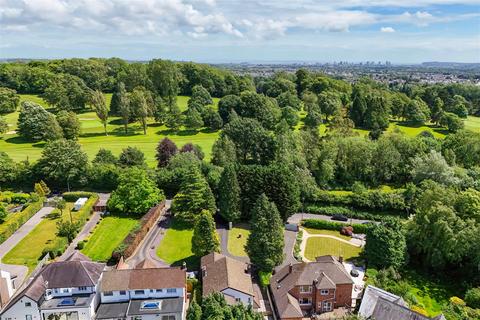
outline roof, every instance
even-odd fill
[[[135,266],[135,269],[146,269],[157,268],[161,267],[160,263],[148,258],[147,258],[143,260]],[[118,266],[117,269],[119,269]]]
[[[161,299],[141,300],[130,300],[129,307],[128,306],[127,316],[131,316],[151,314],[160,314],[165,313],[169,314],[174,313],[180,313],[183,311],[184,303],[184,297],[178,297],[176,298],[165,298]],[[148,302],[152,303],[153,302],[158,302],[159,309],[146,309],[142,307],[144,303],[148,303]]]
[[[316,285],[317,289],[321,289],[334,288],[338,285],[343,284],[354,284],[353,280],[346,270],[342,263],[332,256],[323,256],[317,258],[316,262],[305,262],[289,265],[279,269],[271,278],[270,285],[278,315],[282,318],[289,318],[302,317],[303,315],[297,300],[288,292],[295,287],[302,285]]]
[[[44,310],[58,309],[67,308],[90,308],[91,303],[95,296],[95,293],[90,293],[92,294],[78,295],[71,297],[58,297],[43,301],[41,305],[41,309]]]
[[[98,308],[96,312],[96,319],[115,319],[125,317],[126,313],[128,309],[129,302],[125,302],[121,303],[101,303]]]
[[[104,292],[107,291],[133,290],[150,289],[181,288],[186,286],[186,271],[179,268],[151,268],[149,269],[126,269],[120,270],[116,269],[104,272],[100,286],[100,290]]]
[[[53,262],[44,266],[30,283],[27,284],[24,289],[12,298],[8,304],[2,311],[2,313],[13,305],[24,296],[28,297],[37,302],[41,299],[44,294],[46,289],[61,288],[88,286],[96,286],[106,264],[93,262],[81,253],[73,253],[64,261]]]
[[[205,296],[213,292],[220,292],[229,288],[242,292],[251,296],[254,296],[253,286],[251,276],[247,271],[248,265],[245,263],[223,255],[218,253],[213,252],[208,255],[201,258],[203,294]]]
[[[434,318],[430,318],[414,311],[405,306],[396,303],[388,300],[382,297],[379,297],[374,310],[373,309],[372,318],[376,320],[431,320],[442,319],[443,315],[438,316]]]
[[[74,204],[75,205],[84,205],[88,199],[89,198],[83,197],[82,198],[78,198]]]
[[[358,313],[365,318],[371,317],[376,306],[378,299],[381,297],[386,300],[393,302],[395,302],[400,305],[406,306],[405,301],[400,297],[389,292],[383,290],[374,286],[368,285],[365,290]]]

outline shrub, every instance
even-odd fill
[[[382,221],[387,217],[398,216],[406,218],[406,212],[396,211],[364,211],[356,208],[343,206],[329,205],[324,205],[317,203],[307,203],[305,207],[305,212],[313,214],[319,214],[331,216],[339,214],[344,215],[351,218],[371,220],[374,221]]]
[[[303,231],[301,230],[297,231],[296,240],[294,247],[294,256],[296,260],[301,261],[302,261],[302,257],[300,253],[301,252],[301,248],[300,248],[302,241],[303,235]]]
[[[68,245],[68,242],[66,238],[62,237],[57,237],[54,241],[45,247],[42,251],[42,259],[47,253],[49,254],[51,259],[53,259],[63,254]]]
[[[453,296],[449,299],[450,303],[451,303],[455,305],[461,306],[465,306],[465,301],[460,298],[456,296]]]
[[[272,273],[270,272],[259,271],[258,276],[259,274],[260,285],[265,288],[266,286],[267,288],[270,283],[270,279],[272,275]]]
[[[79,241],[77,244],[77,250],[82,250],[84,248],[85,244],[85,242],[83,241]]]
[[[480,287],[476,287],[476,288],[469,289],[466,293],[465,297],[465,301],[468,306],[472,308],[475,308],[480,309]]]
[[[341,229],[347,225],[343,223],[336,222],[323,220],[311,219],[307,219],[302,221],[302,225],[305,227],[315,229],[333,230],[337,231],[341,231]],[[369,228],[369,224],[352,224],[353,230],[356,233],[362,233],[362,234],[366,233],[367,229]]]
[[[0,226],[0,243],[2,243],[7,239],[21,226],[43,207],[43,198],[38,198],[36,202],[30,202],[21,212],[17,213],[11,218]]]
[[[349,236],[351,237],[353,234],[353,227],[351,226],[345,226],[341,228],[340,232],[342,235]]]
[[[68,202],[74,202],[80,198],[89,198],[95,193],[90,192],[78,191],[76,192],[67,192],[63,193],[63,199],[67,201]]]
[[[99,198],[97,194],[93,193],[89,193],[89,198],[81,209],[75,213],[75,215],[80,225],[84,225],[85,223],[90,217],[93,211],[93,206],[95,205]]]

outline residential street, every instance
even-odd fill
[[[33,230],[42,219],[45,216],[52,212],[55,209],[52,207],[44,207],[41,209],[24,224],[11,236],[4,242],[0,246],[0,262],[6,254],[12,249],[27,235]],[[24,280],[28,272],[28,268],[22,265],[12,265],[0,263],[0,269],[7,271],[14,277],[16,276],[15,283],[15,287],[19,287]]]

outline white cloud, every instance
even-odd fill
[[[395,29],[391,27],[381,27],[380,30],[381,32],[386,33],[394,33],[395,31]]]

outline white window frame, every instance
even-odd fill
[[[333,303],[330,301],[324,301],[323,304],[323,311],[332,311],[333,309]]]
[[[327,289],[321,289],[320,294],[323,295],[329,295],[329,290]]]
[[[312,291],[312,286],[300,286],[300,293],[311,293]],[[304,289],[307,288],[307,290]]]
[[[312,298],[310,297],[305,297],[301,298],[298,300],[300,305],[311,305],[312,303]],[[305,299],[309,302],[305,303],[301,300],[304,300]]]

